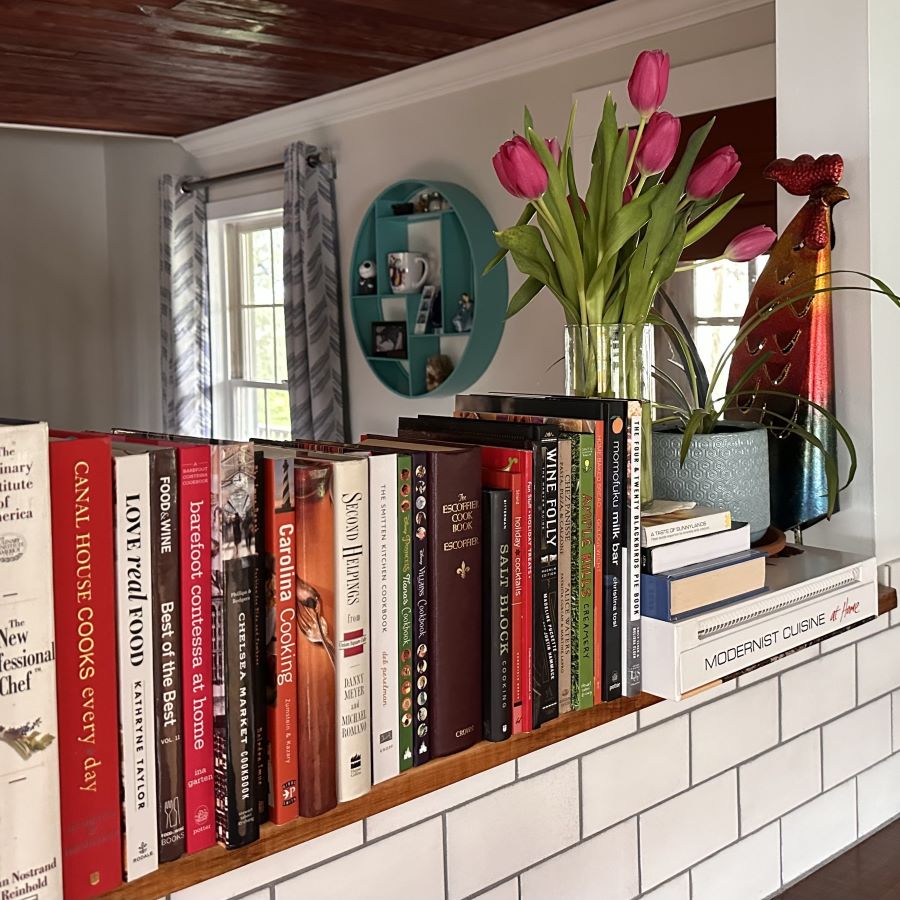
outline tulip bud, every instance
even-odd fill
[[[681,134],[681,124],[679,119],[666,112],[655,112],[646,126],[636,157],[635,163],[639,171],[646,176],[662,173],[669,165],[674,157]]]
[[[646,51],[641,52],[637,58],[627,86],[630,101],[642,118],[649,118],[661,105],[667,93],[670,63],[668,54],[660,50]]]
[[[736,175],[741,165],[740,161],[733,147],[731,145],[720,148],[695,167],[687,181],[686,188],[686,195],[691,199],[698,200],[704,200],[712,198],[722,191]]]
[[[742,232],[734,237],[727,246],[723,254],[725,258],[734,262],[747,262],[766,252],[775,242],[777,235],[772,229],[766,226],[756,226]]]
[[[547,172],[537,153],[523,137],[517,135],[502,144],[491,160],[501,185],[511,194],[522,199],[534,200],[540,197],[546,192],[548,185],[548,177]]]
[[[556,137],[545,140],[545,142],[551,155],[556,163],[559,164],[561,156],[561,149]]]

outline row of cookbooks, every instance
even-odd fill
[[[229,849],[257,840],[261,823],[317,815],[416,765],[465,749],[483,738],[498,741],[536,728],[563,713],[640,691],[639,556],[640,406],[634,402],[476,396],[459,398],[457,416],[401,420],[397,436],[364,435],[359,444],[209,441],[140,432],[84,433],[49,430],[45,424],[5,421],[0,431],[0,772],[17,774],[0,785],[0,803],[17,827],[0,854],[0,884],[16,880],[40,897],[92,898],[218,841]]]

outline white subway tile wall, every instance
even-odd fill
[[[779,696],[777,679],[771,679],[736,693],[713,704],[702,707],[691,713],[692,782],[698,783],[743,761],[777,744],[779,737]]]
[[[688,790],[640,815],[641,840],[640,855],[642,883],[647,888],[657,885],[736,840],[738,833],[737,773],[733,770]]]
[[[884,630],[887,617],[814,652],[806,651],[679,703],[663,703],[566,740],[406,804],[340,830],[172,895],[170,900],[293,900],[297,898],[379,900],[405,895],[422,900],[567,900],[584,897],[620,900],[765,900],[900,814],[900,626],[900,615]]]
[[[779,823],[775,823],[737,842],[694,868],[691,875],[692,887],[692,900],[753,900],[773,894],[781,886],[781,848]]]

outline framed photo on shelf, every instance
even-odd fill
[[[408,359],[406,322],[402,321],[377,321],[372,323],[372,355],[378,357]]]
[[[437,296],[439,296],[434,285],[427,285],[422,288],[421,297],[414,325],[414,333],[418,335],[427,333],[432,322],[433,318],[433,307]]]

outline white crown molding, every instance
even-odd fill
[[[126,132],[63,127],[0,122],[0,129],[6,129],[20,131],[33,131],[71,135],[85,135],[93,137],[107,137],[162,141],[173,143],[176,139],[170,136]]]
[[[609,3],[496,41],[337,91],[183,136],[177,139],[184,149],[200,160],[252,148],[263,142],[295,139],[300,132],[360,117],[518,75],[692,25],[771,4],[772,0],[615,0]]]

